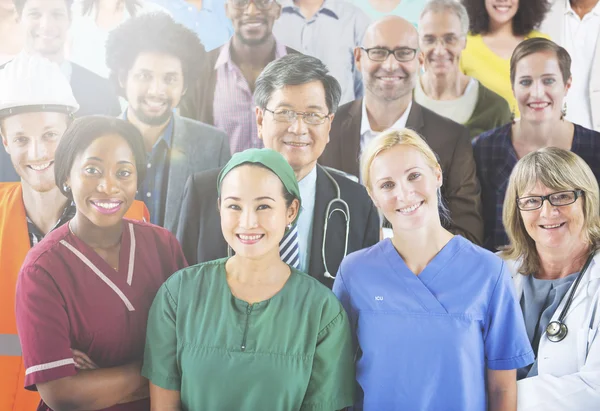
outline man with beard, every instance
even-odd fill
[[[185,181],[193,173],[222,166],[230,159],[230,152],[226,135],[214,127],[176,115],[173,111],[179,104],[189,85],[197,81],[197,70],[206,53],[195,33],[181,25],[174,22],[172,18],[164,13],[151,13],[138,16],[124,23],[111,33],[107,42],[107,64],[111,72],[110,77],[129,104],[122,116],[138,128],[143,136],[148,154],[147,173],[142,186],[138,188],[138,199],[143,200],[149,208],[152,223],[163,226],[172,231],[176,228]]]
[[[250,148],[262,148],[263,144],[258,135],[254,114],[253,95],[256,79],[268,63],[293,51],[276,40],[272,31],[274,23],[281,15],[281,5],[275,0],[227,0],[225,7],[226,14],[232,22],[234,34],[227,44],[208,53],[205,64],[199,75],[200,81],[186,97],[181,114],[218,127],[227,133],[232,153],[238,152]]]
[[[456,234],[460,234],[479,245],[482,241],[483,225],[481,214],[480,192],[468,129],[425,108],[413,101],[413,91],[416,85],[419,62],[417,58],[418,48],[418,35],[414,26],[406,20],[397,16],[388,16],[372,24],[368,29],[361,47],[355,48],[354,52],[357,68],[361,71],[365,88],[365,97],[341,106],[332,125],[331,140],[320,160],[321,164],[339,169],[355,176],[359,175],[359,157],[362,150],[372,138],[388,128],[409,128],[419,133],[438,155],[444,178],[441,193],[449,211],[448,229]]]

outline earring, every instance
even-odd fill
[[[65,192],[69,192],[71,190],[69,186],[65,183],[63,185],[63,191]]]
[[[566,117],[567,113],[567,102],[565,101],[563,105],[563,107],[561,111],[561,115],[560,119],[562,120]]]
[[[515,124],[515,119],[516,115],[515,114],[515,108],[513,105],[511,112],[510,119],[512,124]]]
[[[286,226],[286,227],[288,231],[292,229],[292,224],[291,223]]]

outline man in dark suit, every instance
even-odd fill
[[[375,244],[379,239],[379,216],[364,187],[336,171],[327,170],[316,163],[328,142],[331,125],[341,94],[339,83],[329,74],[326,67],[318,59],[300,54],[290,54],[269,64],[257,79],[254,97],[256,104],[256,118],[259,135],[266,147],[280,152],[294,169],[301,191],[302,209],[298,224],[299,268],[331,288],[340,263],[346,254]],[[186,185],[177,235],[189,263],[193,264],[227,256],[228,248],[221,231],[217,192],[217,177],[219,169],[193,175]],[[333,201],[338,197],[349,205],[347,211],[341,200]],[[348,239],[348,247],[345,251],[346,235]]]
[[[318,162],[359,177],[359,154],[376,135],[388,128],[411,128],[420,134],[438,155],[443,174],[442,195],[450,212],[451,224],[449,229],[456,234],[460,234],[479,245],[482,241],[483,225],[481,214],[480,191],[468,130],[463,126],[436,114],[413,101],[413,90],[416,84],[419,65],[417,57],[418,49],[418,34],[413,25],[401,17],[388,16],[372,24],[368,29],[362,46],[355,49],[355,61],[362,74],[365,87],[365,97],[341,106],[332,125],[331,140]]]
[[[71,7],[74,0],[14,0],[15,7],[19,21],[26,36],[25,52],[31,54],[38,54],[58,64],[69,81],[75,98],[80,106],[77,117],[96,114],[116,116],[121,112],[118,98],[107,80],[84,68],[65,59],[65,45],[71,20]],[[8,155],[1,150],[0,155],[0,181],[6,182],[13,181],[19,181],[19,177],[11,165]]]

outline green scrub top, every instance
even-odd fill
[[[299,410],[338,410],[353,405],[355,380],[354,353],[348,319],[344,309],[332,292],[315,279],[295,269],[281,290],[270,299],[251,305],[233,296],[226,281],[225,258],[186,268],[177,272],[164,283],[156,296],[149,314],[145,355],[142,374],[154,384],[165,389],[180,391],[183,409],[196,411],[211,410],[274,410],[278,411]]]

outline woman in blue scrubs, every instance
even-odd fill
[[[348,313],[357,347],[357,380],[361,394],[355,409],[374,410],[517,410],[516,369],[533,362],[534,358],[508,272],[500,258],[459,236],[455,236],[443,227],[441,215],[448,214],[441,205],[440,188],[443,182],[440,166],[434,153],[420,136],[411,130],[387,130],[370,142],[361,158],[362,178],[374,203],[393,227],[393,238],[384,240],[371,247],[351,254],[341,264],[333,289]]]

